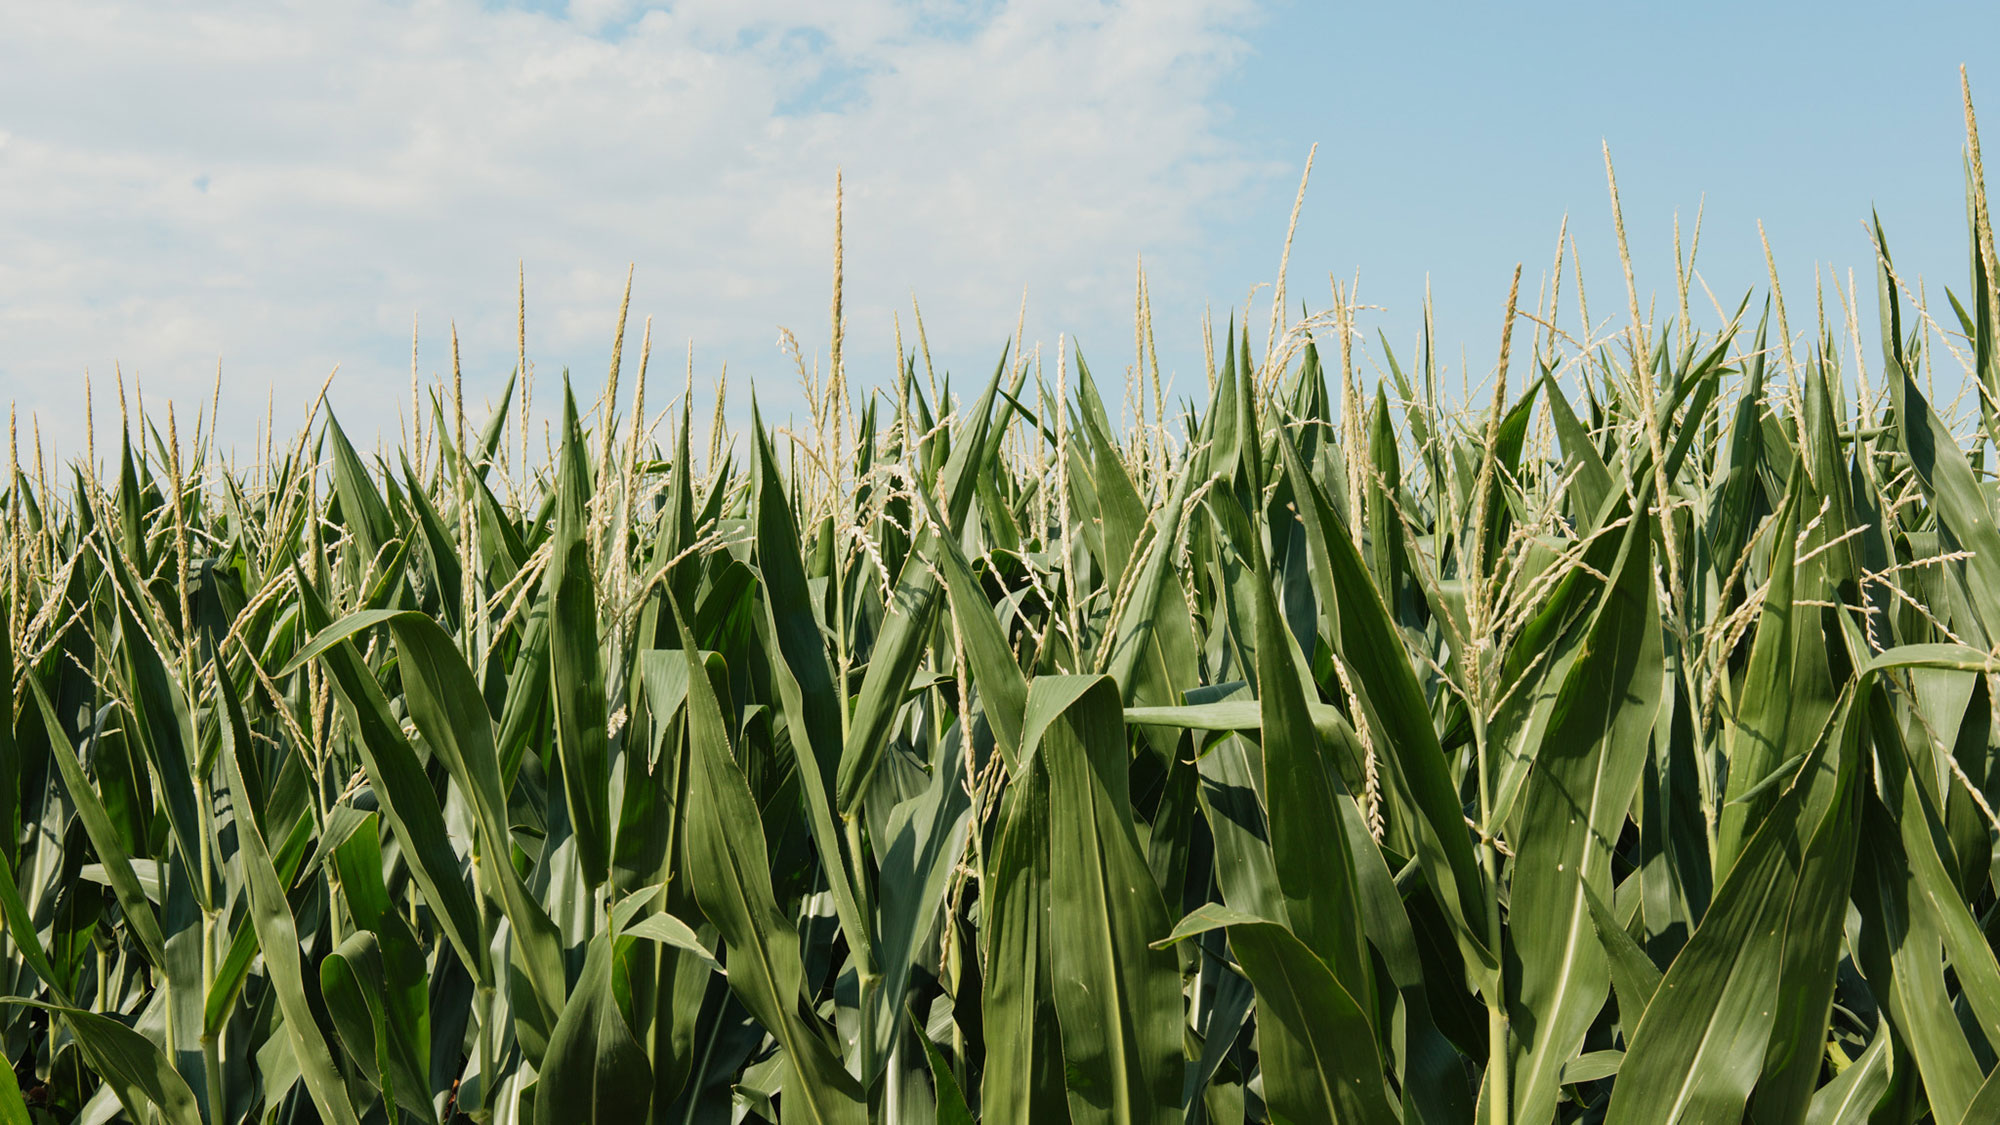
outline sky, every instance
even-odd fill
[[[170,398],[184,419],[205,408],[219,377],[221,435],[246,447],[270,408],[284,433],[335,369],[328,402],[357,439],[395,435],[409,409],[413,324],[420,375],[449,377],[454,326],[469,400],[495,395],[516,360],[517,286],[525,275],[527,349],[543,411],[567,367],[587,404],[604,382],[626,270],[632,268],[627,387],[651,317],[651,404],[665,405],[692,367],[702,412],[726,363],[735,417],[754,386],[768,416],[800,410],[799,376],[779,330],[795,333],[808,365],[827,362],[836,169],[843,177],[845,364],[860,384],[892,379],[897,329],[916,348],[915,299],[935,363],[964,385],[988,374],[1018,323],[1052,368],[1058,338],[1078,341],[1113,398],[1131,358],[1135,267],[1144,256],[1162,370],[1180,396],[1203,388],[1202,312],[1221,321],[1276,275],[1302,167],[1318,145],[1289,260],[1289,303],[1324,310],[1335,278],[1358,285],[1361,328],[1410,358],[1427,287],[1436,306],[1438,350],[1476,384],[1493,366],[1511,270],[1524,263],[1524,307],[1544,283],[1566,217],[1598,322],[1626,305],[1604,179],[1603,146],[1615,159],[1642,301],[1674,302],[1674,224],[1703,219],[1697,274],[1728,307],[1766,282],[1756,223],[1763,220],[1794,309],[1809,309],[1816,267],[1856,276],[1864,326],[1874,318],[1870,208],[1879,210],[1902,274],[1963,292],[1967,270],[1958,65],[1969,65],[1975,98],[2000,108],[2000,4],[1925,4],[1896,12],[1846,3],[1320,5],[1287,0],[850,0],[480,2],[468,0],[359,0],[338,4],[81,0],[0,14],[0,393],[66,455],[81,448],[84,373],[94,380],[100,429],[115,424],[114,370],[156,411]],[[1261,346],[1270,311],[1260,303],[1249,317]],[[1696,319],[1718,319],[1697,286]],[[1574,331],[1573,276],[1561,311]]]

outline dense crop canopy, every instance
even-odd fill
[[[0,723],[1,1121],[314,1122],[1404,1122],[1979,1122],[1999,1120],[2000,542],[1989,463],[2000,450],[2000,357],[1991,226],[1974,176],[1972,282],[1940,326],[1878,248],[1879,360],[1863,348],[1851,291],[1796,340],[1780,293],[1694,329],[1684,269],[1678,317],[1593,331],[1511,294],[1490,399],[1448,407],[1428,345],[1363,393],[1351,303],[1252,343],[1223,325],[1202,392],[1172,415],[1143,341],[1114,415],[1080,354],[1009,354],[967,394],[906,355],[890,388],[857,397],[836,353],[804,427],[697,428],[690,392],[649,426],[643,370],[622,401],[620,360],[589,410],[567,390],[543,457],[533,455],[522,377],[483,419],[443,392],[394,456],[365,456],[323,411],[249,472],[220,457],[211,431],[140,417],[60,480],[32,456],[8,477]]]

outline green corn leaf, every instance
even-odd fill
[[[510,790],[518,775],[522,760],[545,720],[550,703],[550,644],[549,601],[537,598],[526,612],[519,649],[507,685],[497,734],[496,749],[501,765],[503,779]]]
[[[1886,709],[1878,707],[1872,715],[1877,754],[1888,761],[1879,786],[1884,809],[1893,814],[1900,836],[1912,891],[1910,912],[1929,915],[1959,982],[1963,999],[1979,1029],[1992,1041],[2000,1039],[2000,966],[1980,924],[1958,892],[1946,858],[1951,852],[1936,800],[1916,771],[1919,767]]]
[[[1096,510],[1103,528],[1105,585],[1118,590],[1133,559],[1133,553],[1147,520],[1146,510],[1117,451],[1109,420],[1079,347],[1076,351],[1078,382],[1079,417],[1083,423],[1082,433],[1087,439],[1091,469],[1082,479],[1091,483],[1097,500]]]
[[[165,941],[155,909],[141,887],[129,854],[87,777],[40,683],[30,676],[28,683],[40,710],[56,764],[93,846],[106,870],[119,905],[151,964],[163,968],[166,964]]]
[[[709,968],[720,971],[721,967],[714,952],[702,943],[698,935],[684,922],[669,914],[655,912],[629,925],[613,927],[620,938],[642,938],[691,953]]]
[[[840,762],[845,693],[837,687],[825,640],[812,606],[795,523],[777,471],[776,460],[753,405],[753,419],[757,419],[755,509],[758,532],[756,555],[763,587],[763,628],[775,651],[773,674],[785,710],[796,767],[800,772],[811,834],[832,891],[843,933],[865,961],[873,962],[873,933],[861,910],[850,875],[854,860],[845,847],[834,820],[834,784]]]
[[[371,813],[332,853],[342,896],[360,929],[321,964],[322,993],[332,1010],[337,1002],[329,990],[329,964],[345,950],[347,961],[333,968],[333,986],[365,989],[360,1008],[349,1002],[344,1024],[336,1010],[336,1030],[358,1066],[372,1073],[393,1076],[393,1089],[384,1092],[404,1101],[427,1100],[430,1092],[425,1063],[431,1049],[428,974],[422,948],[391,899],[383,878],[382,852],[375,815]],[[352,1033],[366,1027],[371,1037],[358,1038]],[[411,1111],[421,1116],[429,1111],[413,1104]]]
[[[319,1112],[337,1125],[358,1125],[359,1121],[306,994],[299,956],[297,926],[261,834],[250,812],[249,792],[239,766],[239,755],[249,751],[248,725],[230,678],[218,664],[214,679],[223,703],[222,750],[220,755],[235,817],[238,855],[245,877],[252,918],[263,955],[266,972],[276,994],[286,1030],[303,1079]]]
[[[11,1067],[0,1068],[0,1125],[33,1125],[16,1075]]]
[[[1385,384],[1377,383],[1375,403],[1368,419],[1372,468],[1365,485],[1370,568],[1393,619],[1400,615],[1403,593],[1408,585],[1410,567],[1405,540],[1404,518],[1401,509],[1402,473]]]
[[[1985,1077],[1952,1006],[1951,996],[1945,985],[1943,951],[1934,915],[1930,911],[1909,909],[1909,896],[1903,891],[1909,868],[1893,819],[1876,801],[1866,801],[1864,827],[1872,840],[1855,869],[1853,900],[1862,922],[1853,942],[1855,959],[1883,1013],[1885,1030],[1893,1030],[1896,1043],[1907,1051],[1930,1108],[1941,1119],[1962,1119]]]
[[[1961,1120],[1961,1125],[1975,1125],[1975,1123],[1994,1120],[1996,1115],[2000,1115],[2000,1081],[1989,1075],[1966,1110]]]
[[[1403,1119],[1444,1123],[1472,1121],[1475,1105],[1463,1058],[1438,1028],[1432,1008],[1420,941],[1382,851],[1373,838],[1358,806],[1351,799],[1338,802],[1342,822],[1355,862],[1363,924],[1368,940],[1403,1002],[1401,1044],[1392,1025],[1387,1036],[1394,1069],[1403,1090]]]
[[[607,712],[604,675],[600,664],[598,610],[589,546],[591,477],[585,440],[577,420],[575,399],[565,386],[564,438],[555,493],[557,501],[550,559],[544,582],[544,596],[550,601],[550,699],[555,718],[558,761],[578,856],[586,880],[594,889],[608,878],[610,838],[610,749],[606,732]]]
[[[1265,1098],[1278,1120],[1302,1123],[1387,1122],[1395,1120],[1365,1015],[1323,962],[1281,924],[1210,904],[1185,917],[1162,944],[1181,940],[1215,929],[1226,929],[1239,962],[1256,989]]]
[[[352,934],[321,962],[319,969],[320,990],[340,1040],[356,1067],[382,1089],[386,1111],[394,1118],[398,1109],[406,1110],[422,1120],[435,1121],[428,1095],[428,1079],[418,1045],[392,1031],[385,1000],[390,988],[378,941],[372,932],[365,930]]]
[[[1585,427],[1577,418],[1567,397],[1551,379],[1546,389],[1546,402],[1567,463],[1567,472],[1573,479],[1575,501],[1573,510],[1591,517],[1603,510],[1606,497],[1610,495],[1614,486],[1610,473]]]
[[[44,986],[61,1001],[68,1001],[70,984],[54,967],[37,931],[34,918],[23,897],[13,864],[4,854],[0,852],[0,910],[15,949]]]
[[[571,1122],[605,1125],[645,1121],[649,1115],[653,1082],[649,1060],[620,1011],[614,991],[614,961],[610,934],[602,931],[591,940],[582,973],[549,1042],[541,1069],[535,1116],[537,1125],[564,1125]]]
[[[754,445],[756,473],[755,514],[757,529],[756,557],[775,644],[793,679],[798,695],[794,740],[813,760],[800,765],[824,779],[814,790],[822,795],[819,804],[831,807],[832,787],[840,756],[839,736],[846,699],[836,687],[825,637],[812,610],[797,527],[779,475],[775,454],[752,404],[757,433]]]
[[[419,474],[411,467],[405,454],[403,462],[404,478],[412,484],[406,492],[425,546],[439,589],[438,604],[442,618],[454,627],[463,629],[464,624],[459,621],[463,605],[464,565],[460,559],[455,530],[447,527],[419,481]]]
[[[1965,586],[1982,627],[1989,636],[2000,635],[2000,530],[1996,530],[1989,503],[1948,426],[1940,419],[1918,386],[1913,372],[1901,371],[1891,376],[1900,435],[1924,492],[1937,513],[1940,526],[1956,544],[1973,553],[1965,563]]]
[[[843,817],[851,814],[877,767],[904,688],[913,675],[931,626],[938,590],[925,561],[914,554],[895,583],[889,611],[874,646],[843,745],[835,789],[837,810]],[[1008,425],[1007,407],[995,421],[993,402],[1008,364],[1004,352],[987,388],[968,415],[970,432],[953,450],[944,468],[949,533],[960,534],[975,493],[974,476],[987,466],[990,434],[1004,434]],[[1024,365],[1010,391],[1017,392],[1027,370]],[[931,532],[927,529],[919,535],[920,544]]]
[[[1766,387],[1768,308],[1759,322],[1744,384],[1731,419],[1726,440],[1717,447],[1715,472],[1721,483],[1712,490],[1713,502],[1708,514],[1709,536],[1717,570],[1724,575],[1731,573],[1749,540],[1759,496],[1757,470],[1763,451],[1763,431],[1758,415],[1758,403],[1762,400]]]
[[[394,522],[381,494],[339,424],[330,415],[324,431],[331,440],[333,458],[332,481],[345,523],[365,561],[374,561],[396,535]]]
[[[1805,1119],[1805,1125],[1859,1125],[1870,1120],[1879,1105],[1887,1095],[1892,1078],[1892,1033],[1886,1025],[1879,1029],[1867,1048],[1831,1081],[1814,1093]],[[1989,1083],[1981,1090],[1992,1089],[2000,1096],[2000,1085]],[[1968,1117],[1962,1125],[1973,1125],[1974,1121],[1991,1119]],[[1991,1107],[2000,1112],[2000,1103]]]
[[[1268,567],[1253,538],[1255,553],[1252,588],[1260,700],[1264,789],[1271,849],[1287,927],[1327,968],[1367,1014],[1373,1009],[1372,971],[1361,930],[1354,923],[1361,915],[1354,858],[1344,832],[1326,831],[1326,812],[1352,801],[1337,771],[1320,746],[1301,684],[1293,640],[1280,617]]]
[[[1179,976],[1176,956],[1149,944],[1163,936],[1171,923],[1136,838],[1128,794],[1126,738],[1116,686],[1108,677],[1043,676],[1030,689],[1023,756],[1034,757],[1038,744],[1049,775],[1049,881],[1051,970],[1072,1122],[1122,1124],[1171,1120],[1178,1115],[1181,1070]]]
[[[1419,817],[1418,851],[1470,966],[1482,973],[1497,963],[1497,952],[1486,947],[1485,884],[1475,861],[1458,800],[1431,717],[1396,630],[1347,533],[1323,493],[1304,468],[1289,436],[1280,428],[1278,442],[1298,499],[1309,550],[1315,553],[1313,573],[1321,604],[1338,607],[1339,651],[1355,672],[1356,686],[1382,724],[1388,743],[1381,747],[1390,784]]]
[[[401,658],[410,717],[470,801],[479,827],[480,855],[476,868],[479,878],[499,902],[511,925],[511,939],[546,1025],[553,1026],[564,1005],[565,977],[562,966],[562,937],[512,864],[513,841],[490,717],[470,669],[442,629],[421,614],[407,613],[386,619]]]
[[[1518,476],[1521,457],[1536,397],[1542,386],[1541,379],[1528,384],[1526,391],[1501,418],[1495,432],[1491,454],[1498,471],[1493,476],[1485,502],[1488,514],[1482,558],[1491,565],[1502,556],[1504,543],[1514,524],[1513,510],[1507,501],[1508,479]]]
[[[21,755],[14,731],[15,698],[13,621],[12,616],[14,607],[10,598],[0,598],[0,708],[0,746],[0,824],[11,826],[19,821],[21,813]],[[11,832],[0,834],[0,849],[11,861],[18,853],[18,843]]]
[[[986,1053],[981,1088],[982,1119],[994,1125],[1024,1125],[1066,1117],[1062,1055],[1053,996],[1050,960],[1050,903],[1049,788],[1047,771],[1041,759],[1030,757],[1003,796],[984,883],[989,900],[982,932],[985,948],[985,979],[981,997]]]
[[[884,977],[876,995],[877,1058],[886,1066],[892,1034],[900,1029],[904,1006],[919,967],[918,955],[943,921],[947,887],[956,863],[965,850],[971,811],[966,762],[954,737],[944,740],[927,789],[890,810],[885,837],[880,838],[879,968]]]
[[[387,699],[352,643],[354,633],[389,618],[388,612],[355,614],[336,625],[303,573],[294,571],[305,621],[316,633],[315,641],[293,661],[296,666],[311,658],[321,660],[329,672],[353,730],[363,766],[410,864],[411,872],[459,957],[477,979],[488,980],[490,971],[474,896],[460,871],[458,858],[447,838],[442,810],[416,754],[389,711]]]
[[[1650,528],[1637,521],[1628,525],[1619,558],[1579,653],[1560,689],[1520,816],[1509,914],[1520,964],[1513,1000],[1520,1006],[1512,1021],[1521,1040],[1514,1064],[1514,1120],[1539,1123],[1553,1119],[1565,1065],[1576,1055],[1610,988],[1612,977],[1592,925],[1586,892],[1608,896],[1612,887],[1612,849],[1637,792],[1663,684],[1662,639],[1654,588]]]
[[[689,684],[687,701],[692,751],[687,828],[687,876],[704,915],[717,927],[727,948],[728,980],[732,992],[784,1049],[789,1071],[784,1095],[787,1117],[829,1125],[864,1122],[867,1111],[858,1084],[842,1067],[822,1028],[799,1012],[804,977],[795,927],[779,910],[773,894],[761,819],[742,771],[732,757],[729,736],[692,635],[683,622],[681,630]]]
[[[111,1017],[72,1007],[17,997],[0,998],[0,1005],[15,1005],[39,1008],[61,1016],[74,1035],[91,1068],[103,1077],[132,1120],[146,1120],[152,1108],[167,1125],[202,1125],[202,1117],[192,1092],[161,1049],[148,1038]]]
[[[955,1077],[949,1065],[937,1048],[923,1032],[923,1027],[917,1026],[916,1037],[924,1051],[936,1094],[934,1114],[935,1125],[974,1125],[975,1120]]]
[[[237,925],[226,952],[217,969],[205,1000],[203,1030],[205,1034],[218,1035],[231,1015],[258,950],[255,928],[247,918]],[[291,887],[305,861],[316,823],[312,810],[306,809],[295,819],[292,828],[273,856],[273,862],[283,885]]]
[[[120,622],[122,664],[133,708],[132,727],[153,769],[173,840],[191,871],[200,869],[201,842],[200,807],[194,783],[196,768],[187,749],[196,742],[185,696],[172,679],[164,661],[130,607],[133,603],[121,600]],[[206,903],[209,890],[197,881],[192,886],[198,902]]]
[[[1132,725],[1157,726],[1212,732],[1261,730],[1263,721],[1262,702],[1254,697],[1213,702],[1169,706],[1129,707],[1124,712],[1125,721]],[[1305,703],[1313,729],[1322,740],[1340,742],[1351,737],[1352,729],[1336,707],[1307,698]]]
[[[1264,808],[1265,776],[1260,748],[1249,738],[1232,735],[1217,740],[1197,762],[1201,781],[1198,791],[1214,847],[1214,877],[1223,901],[1233,909],[1262,916],[1279,916],[1285,911]]]
[[[1621,1024],[1634,1029],[1657,992],[1663,974],[1633,937],[1617,923],[1615,916],[1587,883],[1581,887],[1591,915],[1591,921],[1606,957],[1612,987],[1618,1000]]]
[[[1615,1125],[1733,1119],[1739,1116],[1763,1068],[1779,1012],[1774,1000],[1782,983],[1787,940],[1817,941],[1839,930],[1859,839],[1859,719],[1852,698],[1839,732],[1781,796],[1723,882],[1695,935],[1668,969],[1630,1039],[1606,1120]],[[1822,961],[1814,970],[1830,979],[1834,966]]]
[[[932,536],[929,542],[942,568],[952,614],[959,627],[971,672],[981,694],[983,709],[1010,773],[1018,772],[1021,752],[1021,728],[1029,687],[1010,650],[1004,634],[960,545],[950,537]],[[914,491],[935,526],[945,525],[927,491],[920,484]]]

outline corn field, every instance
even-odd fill
[[[1874,316],[1851,284],[1789,313],[1778,281],[1699,328],[1677,235],[1677,306],[1646,315],[1628,269],[1621,315],[1592,324],[1559,252],[1530,309],[1516,268],[1489,387],[1453,400],[1428,335],[1410,356],[1365,348],[1351,294],[1293,324],[1279,283],[1269,329],[1215,325],[1200,394],[1168,400],[1144,299],[1116,413],[1078,351],[1007,348],[989,377],[955,388],[919,347],[872,393],[847,375],[838,297],[826,370],[799,363],[808,418],[728,430],[722,389],[697,413],[694,382],[655,418],[616,348],[594,403],[563,384],[559,420],[533,430],[525,361],[490,407],[472,410],[455,375],[418,396],[399,448],[364,457],[320,402],[245,469],[217,442],[212,408],[189,431],[138,409],[66,467],[10,446],[0,739],[1,1123],[919,1123],[2000,1122],[2000,548],[1993,466],[2000,457],[2000,277],[1967,100],[1970,282],[1940,313],[1896,270],[1877,222]]]

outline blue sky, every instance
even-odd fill
[[[1863,220],[1879,207],[1903,273],[1962,290],[1966,273],[1957,65],[1970,64],[1976,98],[2000,108],[2000,6],[1938,3],[1895,13],[1853,5],[1320,5],[1280,0],[1013,0],[1009,2],[698,0],[661,7],[616,0],[521,6],[445,0],[242,6],[218,0],[162,7],[83,0],[17,13],[0,45],[0,398],[19,401],[68,452],[81,443],[81,373],[92,372],[105,410],[112,366],[189,411],[207,401],[220,358],[224,433],[248,438],[272,399],[283,430],[337,362],[332,399],[350,430],[394,434],[407,407],[411,320],[420,321],[419,370],[448,375],[452,323],[474,395],[491,394],[514,361],[515,264],[527,270],[529,352],[543,393],[566,365],[592,394],[601,382],[626,263],[636,263],[629,358],[653,317],[655,406],[680,386],[689,339],[703,397],[726,362],[736,407],[753,381],[770,415],[797,408],[797,375],[776,344],[781,324],[822,355],[828,335],[833,169],[845,168],[849,371],[872,383],[891,371],[895,316],[914,347],[913,291],[939,364],[972,377],[988,372],[1027,292],[1026,336],[1051,358],[1059,334],[1078,339],[1108,383],[1130,359],[1133,262],[1146,256],[1162,363],[1182,393],[1201,386],[1200,310],[1226,311],[1274,274],[1306,150],[1321,145],[1291,259],[1290,298],[1324,308],[1330,276],[1361,281],[1362,327],[1409,353],[1427,277],[1437,305],[1440,352],[1488,374],[1512,265],[1524,262],[1524,305],[1542,282],[1567,213],[1597,320],[1624,308],[1599,144],[1613,148],[1641,291],[1672,307],[1672,223],[1706,207],[1698,272],[1728,305],[1765,280],[1755,221],[1765,220],[1801,330],[1817,264],[1856,271],[1864,325],[1875,315]],[[1696,319],[1715,319],[1697,288]]]
[[[1318,140],[1321,155],[1291,261],[1362,278],[1362,300],[1388,306],[1374,318],[1400,350],[1416,337],[1421,289],[1429,277],[1446,354],[1465,348],[1478,378],[1493,359],[1511,264],[1525,262],[1524,290],[1549,270],[1558,223],[1568,214],[1597,318],[1625,307],[1599,143],[1611,145],[1641,292],[1672,304],[1674,213],[1690,236],[1696,209],[1706,206],[1697,270],[1729,308],[1767,276],[1755,224],[1764,221],[1794,315],[1811,296],[1815,265],[1856,270],[1864,327],[1874,315],[1872,252],[1861,224],[1878,208],[1901,274],[1925,277],[1941,310],[1940,283],[1964,295],[1967,255],[1958,64],[1969,65],[1976,99],[2000,103],[2000,4],[1923,4],[1896,11],[1853,3],[1702,3],[1671,4],[1384,5],[1338,10],[1305,2],[1273,5],[1252,40],[1254,54],[1216,93],[1236,110],[1243,140],[1260,151],[1297,153]],[[1242,208],[1245,220],[1221,228],[1212,245],[1244,248],[1216,265],[1239,283],[1273,272],[1272,231],[1281,231],[1293,184],[1272,184]],[[2000,124],[1988,124],[1986,148],[2000,142]]]

